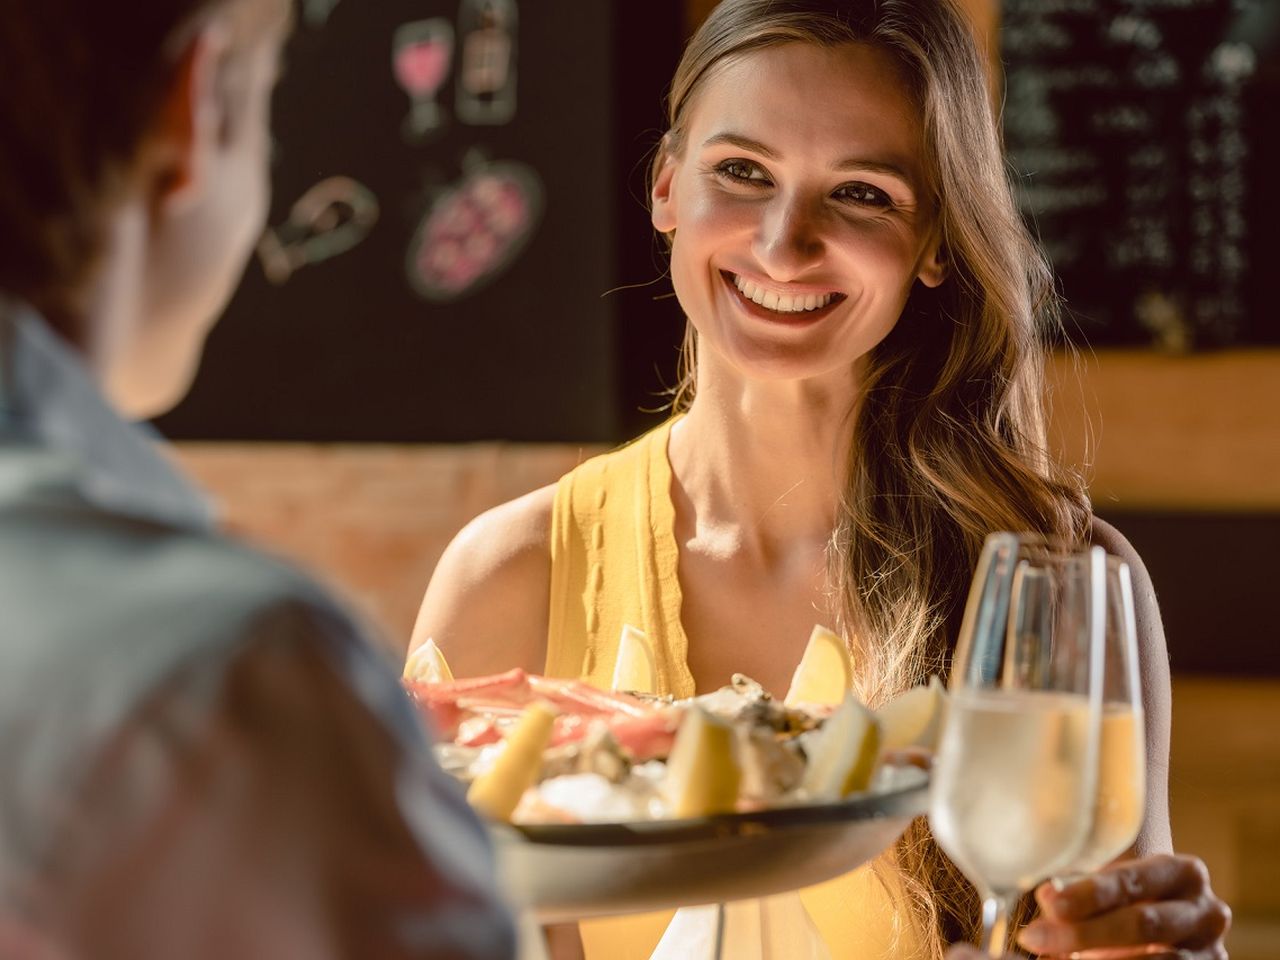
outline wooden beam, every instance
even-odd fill
[[[1109,350],[1081,356],[1078,362],[1059,356],[1049,370],[1053,408],[1052,444],[1067,463],[1081,467],[1090,478],[1095,505],[1104,510],[1195,510],[1237,512],[1280,510],[1280,351],[1259,349],[1172,357],[1145,350]]]

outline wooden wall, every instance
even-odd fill
[[[1051,369],[1052,443],[1066,462],[1083,466],[1090,478],[1093,501],[1100,509],[1230,512],[1280,512],[1280,350],[1237,351],[1179,356],[1136,350],[1114,350],[1057,359]]]
[[[566,444],[532,445],[488,443],[447,446],[416,446],[186,443],[178,446],[183,463],[220,498],[229,525],[311,566],[350,593],[396,644],[407,639],[423,588],[444,546],[466,521],[483,510],[553,480],[601,447]],[[1280,351],[1260,351],[1184,357],[1117,351],[1059,360],[1051,367],[1054,442],[1067,462],[1081,466],[1091,478],[1095,502],[1108,510],[1280,511]]]

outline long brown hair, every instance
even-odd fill
[[[958,617],[982,541],[990,530],[1032,530],[1080,541],[1085,535],[1090,514],[1082,480],[1056,467],[1046,452],[1043,368],[1047,343],[1060,329],[1051,271],[1017,211],[1002,155],[982,62],[965,16],[948,0],[723,0],[691,39],[675,75],[669,97],[669,130],[653,163],[653,177],[668,156],[680,156],[691,105],[704,82],[725,61],[764,47],[795,42],[832,46],[850,43],[873,44],[897,59],[921,114],[926,160],[949,276],[936,290],[917,283],[894,330],[873,350],[849,437],[846,481],[827,553],[832,601],[858,665],[858,692],[872,705],[949,667]],[[917,821],[877,869],[896,872],[915,922],[938,958],[948,940],[976,938],[979,910],[975,892],[935,845],[923,821]],[[694,394],[697,345],[692,325],[688,326],[674,408],[686,409]]]

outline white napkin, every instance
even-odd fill
[[[719,956],[716,952],[717,905],[683,908],[677,911],[649,960],[832,960],[832,955],[797,893],[791,892],[763,899],[736,901],[724,905],[725,914],[723,940]]]

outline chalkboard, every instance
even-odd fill
[[[622,354],[645,342],[644,317],[653,304],[644,290],[609,291],[655,279],[661,270],[643,202],[643,158],[661,132],[661,97],[680,49],[681,0],[537,0],[302,0],[274,105],[277,146],[269,227],[224,318],[209,339],[204,362],[189,397],[156,425],[172,439],[406,442],[483,440],[610,441],[623,437],[640,389]]]
[[[1059,276],[1073,333],[1094,345],[1150,343],[1172,350],[1280,342],[1270,282],[1280,250],[1280,181],[1280,4],[1274,0],[1004,0],[1001,39],[1006,87],[1004,130],[1024,212],[1044,244]]]

